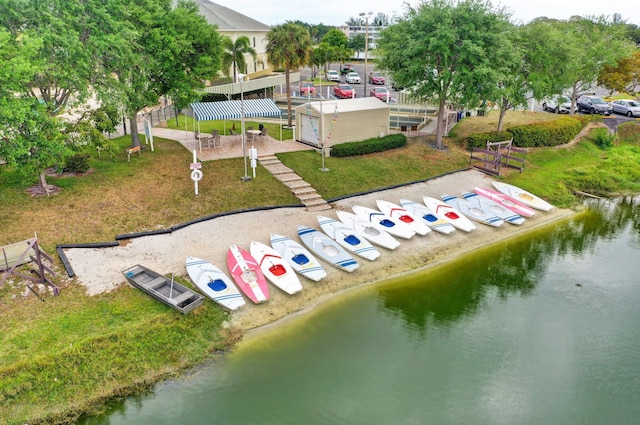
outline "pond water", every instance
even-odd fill
[[[591,203],[589,212],[526,236],[499,243],[436,269],[375,286],[339,298],[306,315],[249,338],[217,363],[200,369],[184,379],[160,384],[153,392],[113,404],[103,416],[82,419],[81,424],[307,424],[506,424],[637,424],[640,409],[640,205],[628,201]]]

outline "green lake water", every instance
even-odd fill
[[[201,368],[183,379],[160,384],[153,392],[114,404],[100,417],[84,418],[80,424],[154,424],[302,425],[481,424],[511,425],[526,424],[634,424],[640,422],[640,206],[627,201],[592,203],[589,212],[529,235],[502,242],[433,270],[370,287],[341,297],[305,315],[249,338],[217,363]]]

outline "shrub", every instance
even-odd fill
[[[374,138],[356,142],[343,143],[332,146],[330,156],[335,157],[346,157],[363,155],[376,152],[380,152],[405,146],[407,141],[405,134],[393,134],[380,138]]]
[[[581,130],[587,121],[580,120],[570,117],[563,117],[556,120],[547,122],[541,122],[517,126],[509,128],[508,131],[513,134],[513,142],[515,146],[522,147],[555,146],[570,142]]]
[[[602,128],[598,128],[592,131],[592,137],[596,145],[602,149],[606,149],[612,147],[614,143],[615,139],[615,135],[610,133],[609,133],[608,129]]]
[[[66,164],[63,170],[67,172],[73,172],[84,173],[88,171],[90,167],[89,161],[90,155],[86,153],[75,153],[66,159]]]
[[[473,134],[467,137],[467,148],[470,152],[474,148],[486,148],[487,142],[499,142],[511,140],[514,136],[508,131],[503,131],[499,132],[495,132],[481,133]]]

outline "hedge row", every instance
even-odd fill
[[[380,152],[405,146],[407,141],[405,134],[393,134],[380,138],[373,138],[362,141],[337,144],[331,147],[330,157],[346,157],[363,155],[376,152]]]
[[[524,148],[528,147],[555,146],[567,143],[571,141],[591,119],[580,117],[561,117],[554,121],[542,122],[510,127],[506,131],[474,134],[467,137],[467,149],[471,150],[473,147],[486,148],[487,141],[492,142],[505,141],[513,139],[513,145]]]

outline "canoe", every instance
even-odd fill
[[[129,283],[157,300],[182,313],[186,314],[202,304],[204,297],[198,293],[177,282],[172,278],[167,277],[144,266],[138,264],[122,271]]]
[[[377,207],[382,213],[407,225],[412,230],[416,233],[423,236],[431,232],[430,227],[403,207],[394,203],[382,200],[376,200]]]
[[[232,277],[240,289],[250,300],[256,304],[266,302],[269,298],[269,293],[266,279],[256,261],[249,252],[238,246],[234,245],[230,245],[227,255],[227,264]]]
[[[490,210],[480,205],[452,195],[444,194],[440,196],[444,202],[455,208],[467,217],[480,223],[494,227],[499,227],[505,222],[499,218]]]
[[[443,234],[449,234],[455,231],[455,227],[445,220],[436,216],[438,215],[433,211],[424,205],[407,199],[401,199],[400,202],[401,206],[415,216],[419,218],[433,230]]]
[[[376,259],[380,256],[380,252],[364,237],[350,227],[339,221],[325,216],[317,215],[318,222],[324,233],[334,240],[348,251],[364,258],[372,261]]]
[[[509,196],[497,191],[490,189],[482,187],[475,187],[474,190],[476,193],[480,195],[490,199],[520,215],[524,217],[531,217],[535,214],[535,210],[526,206],[520,202]]]
[[[250,245],[250,253],[256,260],[260,268],[267,280],[275,286],[288,294],[294,294],[299,292],[303,289],[299,279],[290,265],[275,249],[260,242],[256,241],[252,241]]]
[[[362,206],[356,205],[351,208],[356,215],[368,220],[375,226],[382,230],[384,230],[393,236],[400,237],[400,238],[409,239],[415,235],[415,232],[407,225],[396,219],[390,217],[377,210]]]
[[[210,298],[215,302],[225,308],[233,311],[245,305],[245,301],[237,287],[229,277],[217,267],[210,263],[202,259],[191,256],[186,257],[186,269],[189,276],[193,283],[202,293]]]
[[[532,208],[543,211],[547,211],[552,210],[553,206],[539,197],[527,191],[516,186],[496,181],[492,181],[493,186],[500,192],[507,195],[516,200]]]
[[[399,242],[395,238],[385,231],[377,228],[368,220],[346,211],[337,210],[336,213],[341,222],[366,238],[370,242],[375,245],[391,250],[395,249],[399,246]]]
[[[272,246],[289,264],[295,272],[313,281],[319,281],[328,275],[326,271],[317,259],[304,247],[297,242],[287,237],[276,234],[270,234],[270,242]]]
[[[350,255],[336,242],[325,234],[315,229],[300,225],[298,225],[298,234],[305,246],[321,259],[338,268],[344,271],[352,272],[359,267],[358,262]]]
[[[476,227],[470,220],[452,206],[442,201],[432,197],[427,196],[423,196],[423,201],[430,210],[435,212],[436,216],[448,222],[458,229],[467,232],[473,231]]]
[[[520,225],[525,222],[524,217],[501,205],[488,198],[481,196],[476,193],[463,191],[462,194],[465,200],[469,201],[477,207],[483,209],[488,210],[493,213],[502,220],[511,224]]]

